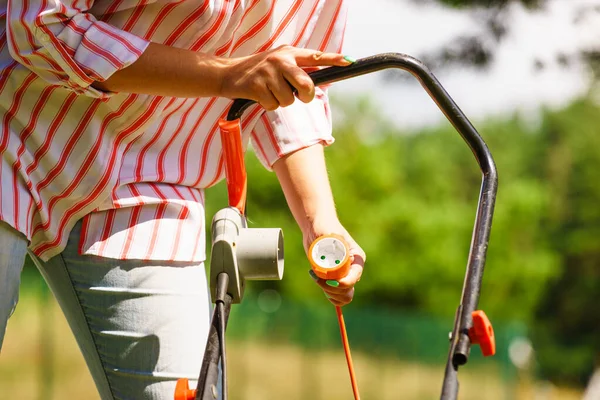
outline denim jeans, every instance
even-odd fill
[[[190,385],[194,387],[200,370],[210,322],[211,307],[203,263],[195,263],[112,259],[77,254],[81,224],[77,224],[70,235],[68,245],[62,253],[45,262],[30,254],[52,291],[68,321],[100,394],[102,400],[173,400],[176,379],[184,377],[191,380]],[[26,238],[5,223],[0,222],[0,347],[3,339],[7,321],[17,304],[19,283],[28,243]]]

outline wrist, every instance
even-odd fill
[[[214,63],[217,73],[219,82],[218,97],[222,97],[231,99],[242,98],[247,98],[248,94],[242,82],[244,77],[248,76],[250,66],[244,65],[244,61],[248,60],[252,56],[246,56],[244,57],[236,57],[232,58],[216,57]]]
[[[229,78],[228,78],[230,66],[232,65],[231,59],[213,56],[206,61],[206,63],[210,71],[210,75],[215,85],[215,90],[216,92],[215,97],[223,97],[227,98],[226,93],[226,83]]]
[[[197,53],[197,76],[194,80],[197,84],[199,92],[203,92],[197,97],[227,97],[223,95],[225,85],[224,83],[227,78],[227,69],[230,63],[229,59],[201,53]],[[207,93],[207,85],[208,87],[208,93]]]
[[[304,237],[310,236],[315,238],[322,235],[331,233],[338,230],[342,226],[335,212],[336,211],[307,216],[300,227]]]
[[[306,252],[308,252],[310,245],[318,238],[325,235],[337,234],[346,237],[347,232],[336,216],[328,216],[330,215],[320,218],[316,218],[310,221],[307,220],[306,224],[302,229],[303,244]]]

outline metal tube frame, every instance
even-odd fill
[[[230,278],[227,273],[221,273],[219,277],[219,285],[217,292],[216,306],[213,312],[210,328],[202,364],[197,385],[196,395],[194,400],[214,400],[218,398],[219,359],[223,354],[224,344],[221,340],[224,336],[225,330],[228,322],[233,299],[231,295],[225,292]],[[221,390],[226,391],[226,377],[224,377],[225,384]],[[221,363],[225,366],[226,360],[222,358]]]
[[[410,56],[398,53],[385,53],[361,59],[346,67],[331,67],[309,73],[316,86],[335,82],[390,68],[400,69],[411,73],[420,83],[470,148],[482,172],[482,182],[460,304],[456,313],[454,325],[450,339],[450,346],[441,395],[442,400],[457,400],[459,386],[457,373],[460,366],[467,363],[471,344],[468,332],[473,324],[471,314],[477,308],[480,292],[498,184],[496,166],[487,145],[465,115],[429,69],[420,61]],[[241,118],[244,111],[255,102],[250,100],[238,99],[231,106],[227,119],[231,121]],[[204,358],[218,356],[218,351],[213,351]],[[213,333],[211,328],[211,338]]]

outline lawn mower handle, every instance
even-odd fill
[[[410,56],[398,53],[385,53],[361,59],[348,66],[326,68],[309,73],[316,87],[385,69],[394,68],[404,70],[412,74],[420,83],[471,149],[478,163],[482,173],[482,183],[461,299],[456,315],[454,326],[450,338],[451,343],[441,398],[445,400],[456,399],[458,391],[457,371],[459,366],[464,365],[468,360],[471,343],[470,332],[473,327],[473,316],[478,304],[497,190],[498,181],[495,163],[486,144],[465,115],[436,78],[422,62]],[[255,102],[250,100],[238,99],[232,105],[227,116],[229,122],[240,118],[245,110]]]

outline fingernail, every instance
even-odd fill
[[[313,270],[310,270],[308,271],[310,276],[315,282],[318,281],[318,277],[316,275]]]
[[[335,280],[328,280],[326,281],[327,285],[328,285],[332,287],[337,287],[339,286],[339,282]]]
[[[356,59],[350,56],[344,56],[344,58],[347,62],[351,63],[355,63],[356,61]]]

